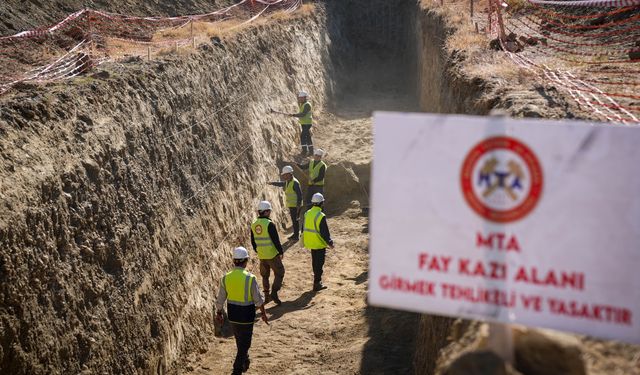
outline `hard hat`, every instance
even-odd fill
[[[245,247],[238,247],[234,249],[233,254],[233,259],[236,260],[240,260],[249,258],[249,254]]]
[[[325,151],[319,148],[317,148],[316,150],[315,148],[314,155],[321,156],[321,157],[324,156],[325,152]]]
[[[271,210],[272,208],[270,202],[266,201],[260,201],[258,205],[258,211],[262,211]]]
[[[307,92],[305,91],[301,91],[298,93],[298,97],[307,97],[309,96]]]
[[[312,197],[311,202],[314,203],[320,203],[324,202],[324,198],[322,194],[320,193],[315,193]]]
[[[294,171],[292,167],[287,165],[288,166],[284,166],[281,173],[282,174],[294,173],[292,172]]]

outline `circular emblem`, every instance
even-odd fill
[[[261,225],[259,223],[255,228],[255,232],[258,234],[262,234],[263,230]]]
[[[464,161],[461,172],[461,185],[465,199],[472,209],[482,217],[488,220],[501,223],[516,221],[524,217],[533,210],[541,197],[543,185],[543,172],[540,164],[536,156],[530,148],[523,143],[513,138],[500,136],[487,139],[479,143],[469,152]]]

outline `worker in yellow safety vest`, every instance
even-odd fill
[[[299,219],[301,211],[302,201],[302,192],[299,181],[293,175],[294,169],[288,165],[283,167],[281,174],[281,178],[285,181],[269,182],[270,185],[282,187],[285,192],[286,204],[289,210],[293,228],[293,234],[287,239],[294,241],[298,241],[300,232],[299,223]]]
[[[311,130],[313,122],[312,106],[309,101],[309,94],[303,90],[298,93],[297,99],[300,112],[289,115],[293,117],[297,117],[301,128],[300,143],[301,141],[301,151],[302,155],[312,155],[314,150],[312,139],[312,134]]]
[[[325,262],[326,254],[326,247],[334,248],[334,244],[331,238],[325,215],[322,210],[324,199],[323,194],[317,193],[313,195],[311,202],[314,205],[304,214],[303,231],[303,243],[305,248],[311,250],[312,262],[312,266],[314,277],[313,291],[319,291],[326,288],[322,282],[323,267]]]
[[[216,302],[216,320],[223,322],[223,310],[225,299],[227,303],[228,318],[232,326],[237,348],[237,352],[233,366],[232,374],[237,375],[247,371],[250,364],[249,351],[251,344],[256,313],[256,307],[260,308],[262,320],[268,324],[268,319],[264,306],[263,298],[260,293],[256,277],[246,270],[249,257],[248,251],[243,247],[237,247],[233,253],[233,259],[234,269],[229,272],[222,278]]]
[[[325,153],[323,149],[317,148],[314,153],[313,159],[306,163],[298,164],[299,167],[304,170],[308,170],[308,183],[305,199],[305,204],[308,210],[311,206],[311,199],[313,195],[317,193],[324,194],[325,176],[327,168],[327,164],[322,159]]]
[[[280,241],[276,226],[271,222],[270,217],[272,207],[269,201],[261,201],[258,206],[258,217],[251,225],[251,242],[254,250],[257,252],[260,263],[260,274],[262,277],[263,287],[266,301],[273,300],[276,304],[280,305],[281,301],[278,296],[278,292],[281,288],[285,272],[284,266],[282,262],[284,251]],[[269,294],[270,284],[269,278],[272,269],[275,277],[274,282],[270,293]]]

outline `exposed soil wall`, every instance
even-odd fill
[[[221,271],[227,268],[231,248],[240,243],[247,245],[247,226],[254,214],[245,210],[262,198],[269,198],[280,212],[282,196],[276,189],[263,189],[267,180],[277,178],[276,158],[290,152],[296,143],[294,122],[287,118],[267,115],[268,106],[293,109],[297,89],[306,88],[314,96],[316,106],[322,108],[326,83],[327,39],[322,11],[302,18],[281,20],[276,27],[255,26],[217,45],[202,45],[195,53],[171,57],[162,62],[113,64],[90,76],[65,84],[52,84],[45,88],[24,86],[15,97],[2,99],[0,133],[0,373],[23,374],[90,373],[163,373],[173,368],[181,355],[203,346],[213,331],[211,309]]]
[[[490,109],[490,103],[483,99],[485,92],[482,86],[484,82],[479,79],[473,80],[464,76],[460,70],[465,57],[463,53],[449,53],[445,45],[447,37],[451,35],[453,31],[441,16],[424,6],[417,4],[416,8],[414,28],[415,27],[418,75],[418,92],[420,107],[424,112],[468,114],[486,114]]]

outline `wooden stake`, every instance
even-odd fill
[[[479,27],[477,22],[474,22],[475,26],[475,29],[476,33],[479,33]]]
[[[150,61],[151,55],[151,50],[150,45],[147,45],[147,49],[148,61]]]
[[[494,0],[489,0],[488,3],[489,7],[488,16],[487,33],[491,38],[492,22],[493,2],[493,1]]]
[[[499,36],[501,40],[504,40],[506,35],[505,33],[503,21],[501,12],[502,12],[501,0],[496,0],[496,10],[498,18],[499,31],[500,35]]]
[[[474,14],[474,0],[470,0],[470,17],[473,18]]]

